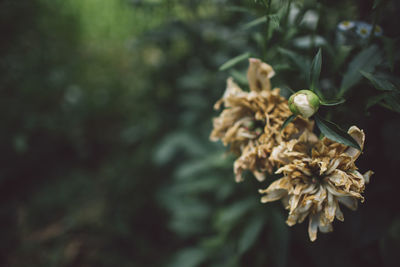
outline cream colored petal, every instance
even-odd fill
[[[336,159],[331,160],[329,164],[329,166],[326,171],[325,174],[328,175],[332,173],[338,166],[341,163],[341,159],[339,158],[334,158]]]
[[[290,213],[286,222],[288,226],[292,226],[296,224],[297,222],[299,223],[303,222],[305,218],[306,218],[310,211],[309,209],[297,209],[292,213]]]
[[[288,177],[284,177],[282,178],[277,180],[272,183],[265,189],[261,189],[260,188],[259,193],[266,194],[271,192],[275,190],[283,189],[284,190],[289,191],[290,187],[289,179]]]
[[[271,191],[266,195],[261,197],[261,203],[263,203],[272,202],[280,199],[286,196],[287,195],[287,191],[283,189],[278,189]]]
[[[297,222],[297,221],[299,214],[297,213],[292,213],[294,214],[289,214],[287,221],[286,219],[286,224],[291,227],[292,226],[296,224]]]
[[[309,217],[309,222],[308,231],[309,237],[312,242],[316,240],[317,238],[317,234],[319,223],[319,213],[316,214]]]
[[[345,192],[341,190],[338,190],[338,188],[336,188],[331,184],[330,183],[326,183],[326,188],[329,192],[330,193],[337,197],[345,197],[349,196],[349,193]]]
[[[311,208],[313,204],[312,201],[308,200],[304,201],[303,201],[302,205],[300,205],[297,209],[297,210],[299,214],[297,221],[301,224],[310,212],[310,208]]]
[[[286,147],[282,144],[278,145],[280,146],[274,147],[272,151],[269,159],[272,161],[274,161],[278,162],[282,164],[288,164],[290,161],[288,157],[285,157],[284,151],[285,153]]]
[[[266,176],[266,174],[262,172],[256,171],[252,171],[253,174],[259,182],[261,182],[265,180]]]
[[[235,182],[240,183],[238,182],[243,182],[244,180],[242,176],[242,170],[236,170],[235,173]]]
[[[281,199],[282,204],[284,207],[284,208],[288,210],[290,206],[289,205],[289,196],[287,195]]]
[[[348,132],[355,140],[359,145],[361,147],[361,151],[363,148],[365,139],[365,135],[364,132],[357,127],[355,126],[351,126],[348,131]],[[361,153],[362,152],[357,149],[352,147],[350,147],[344,152],[347,154],[351,156],[354,162],[357,158],[358,158]]]
[[[356,210],[358,206],[358,202],[356,198],[348,196],[344,197],[338,197],[337,199],[340,203],[344,205],[348,208],[354,211]]]
[[[298,184],[294,186],[294,190],[290,193],[297,195],[304,194],[303,191],[309,186],[306,184]]]
[[[302,223],[309,214],[310,212],[310,210],[307,210],[303,212],[299,214],[298,220],[297,218],[298,223]]]
[[[331,222],[333,221],[336,213],[336,209],[338,205],[337,204],[332,194],[328,192],[327,203],[325,207],[324,213],[326,218]]]
[[[353,191],[361,192],[364,190],[365,186],[365,180],[363,175],[356,170],[353,170],[348,172],[349,176],[348,177],[348,183],[345,189],[349,191]],[[350,189],[351,187],[351,190]]]
[[[272,193],[277,190],[283,190],[287,192],[289,191],[291,186],[289,182],[290,181],[288,177],[284,177],[282,178],[277,180],[272,183],[271,183],[269,187],[265,189],[261,189],[260,188],[259,193],[264,194],[268,194]]]
[[[289,213],[292,213],[296,208],[300,200],[301,196],[302,195],[291,195],[289,199],[290,211]]]
[[[327,195],[327,193],[325,187],[324,187],[320,185],[318,191],[314,196],[314,201],[321,203],[324,201]]]
[[[322,175],[327,169],[328,163],[325,161],[319,161],[318,163],[320,170],[319,174]]]
[[[335,169],[330,175],[325,178],[328,179],[337,186],[345,186],[348,181],[348,176],[345,172]]]
[[[215,103],[214,108],[214,109],[218,110],[223,102],[225,106],[230,106],[228,105],[230,104],[225,102],[228,97],[243,95],[245,92],[241,90],[239,86],[234,82],[232,77],[229,77],[227,80],[227,86],[222,98]]]
[[[336,219],[337,219],[343,222],[344,221],[344,217],[339,205],[337,204],[336,203],[336,207],[337,205],[335,215]]]
[[[365,172],[363,176],[365,183],[369,183],[370,179],[370,178],[374,173],[374,172],[370,170],[366,172],[366,174]]]
[[[333,228],[331,223],[328,224],[324,226],[319,225],[319,229],[322,233],[326,233],[334,231],[333,230]]]
[[[319,188],[316,184],[309,184],[302,192],[303,195],[308,194],[315,194]]]
[[[248,71],[247,76],[249,82],[250,90],[253,91],[258,92],[271,89],[270,80],[274,75],[275,73],[271,66],[267,64],[262,62],[259,59],[251,58],[249,60],[249,67]]]

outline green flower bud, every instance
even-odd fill
[[[289,99],[289,107],[293,114],[295,115],[299,115],[305,118],[309,118],[310,117],[317,112],[318,109],[320,105],[320,101],[318,96],[316,94],[309,90],[301,90],[293,94]]]

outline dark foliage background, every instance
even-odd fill
[[[288,95],[287,87],[303,90],[306,85],[301,69],[281,48],[302,56],[300,63],[310,61],[320,45],[323,49],[322,79],[328,94],[334,92],[352,59],[363,49],[362,45],[343,46],[337,44],[336,25],[345,19],[371,21],[375,18],[384,31],[385,37],[376,44],[384,59],[375,69],[391,69],[391,76],[399,78],[398,25],[399,1],[377,1],[380,13],[372,12],[373,1],[293,1],[299,11],[291,23],[286,8],[289,1],[272,1],[270,26],[267,30],[264,24],[248,24],[266,13],[261,1],[191,0],[184,1],[132,0],[33,0],[25,1],[1,0],[0,5],[0,194],[0,266],[369,266],[396,266],[400,242],[399,184],[400,119],[395,105],[376,105],[366,110],[366,105],[377,92],[366,79],[360,80],[348,94],[346,104],[321,112],[345,128],[355,123],[366,132],[366,148],[358,163],[361,172],[371,169],[376,172],[366,190],[366,200],[356,212],[344,211],[345,223],[335,222],[333,234],[321,234],[314,244],[308,240],[305,223],[290,228],[285,224],[286,214],[280,203],[261,205],[257,191],[271,182],[272,177],[260,186],[250,174],[244,183],[236,184],[233,178],[232,159],[221,145],[209,142],[213,103],[223,94],[226,78],[231,74],[244,88],[247,63],[242,62],[226,72],[218,72],[219,66],[234,56],[249,52],[273,65],[278,75],[271,81]],[[316,26],[310,26],[303,20],[309,10],[320,16]],[[303,36],[322,36],[323,43],[300,42]]]

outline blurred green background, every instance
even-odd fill
[[[241,185],[234,182],[231,158],[221,144],[209,142],[208,137],[212,127],[211,118],[218,114],[211,107],[224,92],[226,78],[231,74],[244,86],[247,63],[243,62],[230,71],[218,72],[219,66],[231,58],[248,51],[273,65],[278,75],[271,82],[275,86],[305,87],[300,73],[292,68],[293,61],[278,52],[280,47],[293,50],[310,60],[315,53],[315,44],[304,44],[304,37],[321,36],[324,51],[323,76],[329,89],[337,84],[335,76],[343,73],[346,65],[358,48],[336,51],[336,25],[344,19],[358,19],[371,22],[371,8],[374,1],[292,1],[297,7],[297,14],[279,13],[289,1],[271,1],[280,18],[272,19],[271,28],[265,30],[261,24],[247,24],[265,13],[260,1],[218,0],[19,0],[1,0],[0,5],[0,183],[0,266],[313,266],[397,266],[400,246],[399,179],[400,131],[399,114],[375,105],[365,115],[363,106],[373,90],[367,81],[362,82],[350,93],[348,101],[351,105],[335,109],[334,120],[345,127],[356,124],[367,132],[366,148],[358,164],[362,172],[371,169],[376,172],[366,190],[366,202],[355,212],[345,211],[345,223],[334,222],[334,233],[320,235],[315,244],[308,241],[306,223],[289,228],[285,223],[286,212],[279,203],[260,205],[257,189],[267,186],[270,180],[260,186],[250,174]],[[382,1],[385,5],[377,19],[387,36],[397,38],[400,30],[398,26],[399,1]],[[397,76],[399,52],[393,48],[394,71]],[[312,19],[314,13],[319,14],[319,21],[314,28],[304,17]],[[272,36],[265,47],[264,35]]]

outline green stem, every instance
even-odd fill
[[[270,38],[269,33],[270,32],[269,29],[270,19],[269,15],[270,15],[271,4],[271,0],[267,0],[269,1],[267,2],[264,0],[264,4],[266,5],[266,20],[267,18],[266,23],[266,41],[265,48],[267,51],[267,45],[269,41]]]
[[[292,1],[293,0],[288,0],[287,10],[286,11],[284,19],[284,23],[285,23],[284,27],[286,30],[289,24],[289,19],[290,9]]]
[[[368,43],[369,44],[371,44],[374,36],[375,30],[377,23],[378,18],[380,9],[380,7],[378,6],[373,13],[373,20],[372,27],[369,38]]]

